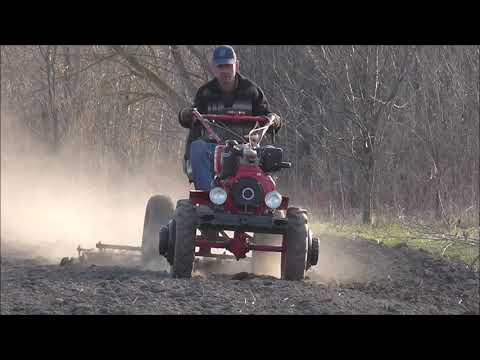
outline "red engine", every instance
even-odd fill
[[[235,174],[217,183],[228,193],[227,200],[224,205],[224,210],[233,214],[242,213],[250,213],[258,215],[265,214],[268,209],[265,203],[265,195],[276,190],[276,184],[272,176],[265,172],[258,163],[258,158],[250,164],[243,164],[240,162],[235,169]],[[223,156],[227,145],[216,145],[214,156],[214,168],[215,176],[221,176],[223,169]],[[198,203],[206,204],[210,202],[208,196],[198,194],[198,192],[194,192],[192,196],[202,200]],[[279,210],[286,210],[288,207],[288,197],[283,196]],[[255,152],[257,158],[258,156]]]

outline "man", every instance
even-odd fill
[[[275,131],[281,128],[281,118],[269,110],[269,105],[261,88],[253,82],[239,73],[239,62],[232,46],[219,46],[214,50],[211,65],[211,70],[215,78],[203,85],[197,92],[194,102],[194,107],[201,113],[217,114],[238,113],[257,116],[267,116],[272,119]],[[209,191],[214,177],[214,170],[213,159],[216,144],[210,140],[200,122],[193,122],[192,115],[192,108],[181,109],[179,116],[179,122],[183,128],[190,128],[185,155],[185,160],[190,161],[194,185],[197,190]],[[223,125],[223,129],[214,128],[215,133],[219,136],[222,142],[228,139],[236,140],[231,131],[233,131],[241,136],[247,135],[255,124],[249,123]]]

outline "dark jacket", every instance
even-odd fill
[[[261,116],[271,113],[267,100],[261,88],[252,81],[245,77],[237,73],[236,77],[238,82],[236,88],[230,97],[223,95],[216,78],[212,80],[200,87],[196,94],[193,106],[197,108],[200,113],[219,114],[224,114],[230,111],[238,112],[242,112],[248,115]],[[205,141],[210,141],[206,135],[205,129],[199,122],[195,122],[190,130],[188,137],[185,158],[189,158],[189,150],[191,142],[202,137]],[[244,125],[240,124],[235,124],[223,125],[241,136],[247,135],[254,125],[251,122]],[[220,138],[222,142],[229,139],[235,140],[239,140],[236,136],[225,130],[216,127],[211,127]],[[179,121],[181,125],[186,128],[190,128],[190,123],[185,123],[179,113]]]

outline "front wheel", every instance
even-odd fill
[[[296,281],[304,279],[307,265],[308,234],[309,235],[307,211],[299,208],[289,208],[287,212],[288,224],[288,228],[287,232],[283,237],[283,242],[286,249],[284,253],[282,253],[281,270],[282,279],[287,280],[292,280]]]
[[[195,246],[197,222],[195,206],[188,200],[179,200],[175,212],[174,216],[176,227],[175,238],[175,248],[173,256],[172,276],[175,278],[191,278],[195,254]]]

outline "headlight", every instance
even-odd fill
[[[219,187],[214,187],[216,188],[211,189],[209,195],[210,200],[216,205],[220,205],[224,204],[227,198],[227,194],[225,190],[224,189]]]
[[[282,202],[282,196],[279,192],[275,191],[271,192],[269,192],[265,197],[265,202],[268,207],[272,209],[276,209],[276,208],[280,207],[280,206]]]

